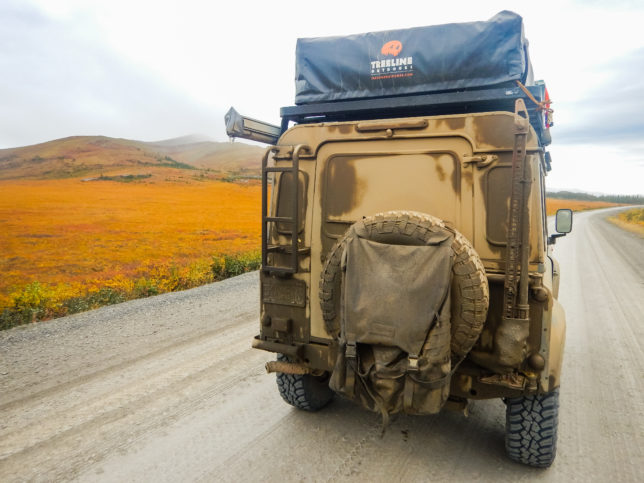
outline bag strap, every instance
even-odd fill
[[[405,380],[403,392],[403,404],[405,411],[412,409],[413,405],[414,384],[412,384],[412,380],[415,384],[420,384],[430,389],[436,389],[442,387],[445,383],[445,381],[451,379],[451,378],[465,358],[463,358],[456,363],[450,371],[450,372],[438,379],[431,381],[422,381],[416,378],[410,372],[407,376]]]
[[[348,395],[353,396],[355,389],[355,382],[356,374],[358,371],[357,350],[356,341],[347,341],[345,348],[346,371],[345,378],[345,389]]]

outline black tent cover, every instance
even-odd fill
[[[368,33],[341,37],[309,38],[298,39],[296,50],[296,104],[307,104],[334,101],[509,86],[515,87],[517,79],[528,86],[534,84],[528,52],[528,42],[524,35],[522,17],[510,11],[502,11],[487,21],[459,23]]]

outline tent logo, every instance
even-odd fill
[[[394,39],[383,44],[380,50],[381,59],[371,59],[370,64],[371,80],[393,79],[413,76],[413,59],[411,56],[403,57],[398,57],[401,52],[403,47],[402,42]]]
[[[387,42],[382,46],[381,50],[381,54],[386,56],[391,55],[395,57],[401,52],[402,48],[402,42],[395,40]]]

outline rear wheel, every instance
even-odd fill
[[[554,462],[556,450],[559,401],[559,388],[550,393],[506,399],[506,451],[510,458],[518,462],[535,467],[548,467]]]
[[[289,404],[299,409],[310,411],[316,411],[324,407],[333,399],[334,393],[328,386],[328,375],[324,376],[302,375],[281,373],[277,373],[277,384],[281,397]],[[289,362],[288,358],[282,354],[278,354],[277,361]]]

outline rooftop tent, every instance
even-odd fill
[[[295,103],[299,105],[333,101],[385,97],[510,86],[515,87],[517,80],[527,85],[533,84],[527,41],[524,34],[522,17],[512,12],[502,11],[487,21],[449,24],[369,33],[339,37],[313,38],[298,39],[296,51],[296,90]]]

